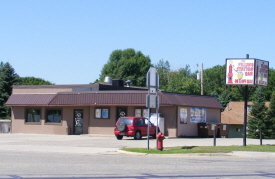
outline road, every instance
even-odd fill
[[[147,140],[136,141],[131,138],[119,141],[112,137],[105,136],[101,137],[97,136],[70,136],[48,135],[3,134],[2,134],[1,133],[0,138],[1,143],[0,148],[0,178],[84,178],[184,178],[275,178],[275,153],[249,152],[236,152],[228,154],[216,154],[212,155],[208,154],[184,155],[134,155],[127,153],[122,153],[117,149],[125,147],[147,147]],[[184,144],[214,145],[212,139],[166,139],[163,146],[178,146]],[[242,139],[218,139],[216,145],[228,145],[235,142],[236,145],[242,144]],[[275,145],[275,140],[264,140],[263,144]],[[258,143],[258,140],[252,140],[248,139],[246,144]],[[151,147],[155,147],[155,140],[150,140]]]

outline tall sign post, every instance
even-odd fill
[[[246,146],[246,136],[247,114],[247,102],[249,94],[248,89],[248,87],[259,86],[267,87],[268,85],[269,62],[257,59],[250,59],[248,54],[247,54],[245,59],[226,59],[226,68],[225,81],[226,85],[243,86],[244,86],[244,92],[243,96],[244,100],[244,116],[243,137],[243,146]]]
[[[147,150],[149,150],[149,137],[150,119],[151,115],[150,110],[150,108],[156,108],[157,116],[157,127],[156,134],[157,136],[158,128],[158,109],[159,105],[158,98],[159,77],[156,68],[150,67],[150,68],[147,73],[147,77],[146,84],[148,88],[148,94],[146,97],[146,106],[148,109],[148,116],[147,133]]]

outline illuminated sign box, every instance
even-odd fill
[[[226,76],[225,74],[226,85],[239,85],[258,86],[268,86],[268,77],[269,67],[269,63],[270,62],[257,59],[226,59]]]

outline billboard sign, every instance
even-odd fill
[[[268,86],[268,75],[269,63],[270,62],[261,60],[255,59],[226,59],[226,81],[226,85],[238,85],[259,86]]]

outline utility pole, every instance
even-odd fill
[[[203,63],[201,63],[201,95],[203,95]]]

